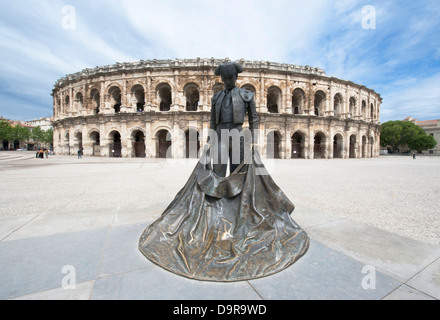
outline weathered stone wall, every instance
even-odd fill
[[[188,60],[158,60],[119,64],[85,70],[58,80],[53,88],[54,110],[54,147],[57,154],[75,154],[79,147],[83,147],[85,155],[114,156],[113,147],[116,140],[120,145],[120,155],[124,157],[144,156],[149,157],[163,156],[160,150],[168,145],[164,138],[164,129],[172,135],[171,148],[173,158],[186,157],[184,132],[193,129],[199,132],[202,146],[206,141],[210,118],[210,100],[214,93],[224,88],[220,78],[214,75],[215,67],[228,60],[208,59]],[[260,61],[241,61],[245,71],[239,75],[237,86],[253,91],[260,120],[260,153],[266,154],[267,134],[274,132],[276,148],[276,157],[285,158],[297,157],[304,158],[331,158],[335,157],[348,158],[377,157],[379,153],[380,108],[381,96],[372,90],[352,82],[329,77],[321,69]],[[184,137],[177,141],[177,134]],[[144,148],[144,152],[139,152],[139,147]]]

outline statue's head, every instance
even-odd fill
[[[225,87],[229,90],[234,88],[239,73],[243,72],[243,68],[240,64],[233,62],[227,62],[217,67],[215,71],[215,75],[217,76],[221,76],[222,80],[225,85]]]

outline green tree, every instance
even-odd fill
[[[399,148],[407,146],[409,149],[420,151],[424,150],[431,149],[437,144],[433,138],[433,137],[427,135],[423,129],[412,122],[408,121],[389,121],[381,124],[381,132],[380,143],[382,147],[390,146],[394,152]]]
[[[433,149],[437,144],[433,136],[427,135],[418,135],[411,139],[408,143],[408,147],[413,150],[418,150],[416,151],[420,152],[423,150]]]
[[[13,131],[13,140],[18,140],[27,142],[29,139],[31,135],[29,128],[21,126],[19,124],[14,127],[13,128],[12,133]]]
[[[41,128],[42,127],[38,126],[34,128],[33,127],[31,136],[34,141],[39,142],[43,142],[45,137],[45,133],[44,132]]]
[[[14,135],[13,132],[13,128],[9,123],[9,122],[2,120],[0,120],[0,140],[13,140]]]
[[[53,129],[49,129],[45,131],[44,132],[44,142],[49,143],[53,143]]]

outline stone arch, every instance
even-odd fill
[[[112,157],[122,157],[122,138],[121,134],[118,129],[114,129],[109,132],[108,136],[109,142],[109,156]]]
[[[157,130],[155,134],[156,144],[156,157],[159,158],[171,158],[172,156],[172,146],[171,135],[171,131],[167,129],[162,128]]]
[[[94,114],[99,114],[100,110],[100,93],[98,89],[96,88],[92,88],[90,92],[90,94],[91,108]]]
[[[74,103],[74,107],[75,111],[81,111],[83,109],[84,105],[84,96],[82,92],[80,91],[79,91],[75,93]]]
[[[198,128],[193,127],[189,127],[185,132],[185,157],[188,158],[198,158],[201,146],[200,143],[200,133],[198,129]]]
[[[314,114],[317,116],[323,116],[324,114],[325,108],[326,94],[321,90],[319,90],[315,92],[314,97]]]
[[[375,138],[372,134],[369,139],[370,147],[369,154],[371,158],[375,157]]]
[[[161,82],[156,86],[155,91],[159,104],[159,110],[163,112],[165,112],[170,111],[172,103],[172,89],[171,85],[167,82]]]
[[[300,158],[305,158],[306,156],[306,142],[307,136],[302,130],[298,130],[292,135],[291,140],[291,145],[292,143],[291,152],[291,158],[295,159]]]
[[[200,92],[199,85],[193,82],[189,82],[184,86],[183,90],[184,96],[186,99],[186,111],[197,111],[200,99]]]
[[[120,87],[115,85],[113,86],[111,86],[108,90],[108,95],[111,106],[113,109],[115,113],[119,113],[122,103],[122,91]]]
[[[74,132],[73,139],[74,145],[78,150],[82,150],[83,148],[83,135],[82,130],[78,129]]]
[[[70,107],[70,96],[68,95],[67,94],[64,98],[64,112],[69,111]],[[61,106],[61,102],[59,100],[58,105]]]
[[[131,89],[131,96],[135,109],[136,112],[143,112],[145,107],[145,89],[143,85],[139,84],[135,84]]]
[[[319,131],[315,133],[314,138],[314,159],[319,159],[326,158],[326,141],[327,139],[325,133],[321,131]]]
[[[364,134],[361,139],[362,143],[361,150],[361,158],[367,158],[368,156],[368,150],[367,148],[368,144],[368,140],[366,135]]]
[[[293,114],[303,114],[304,110],[305,100],[306,102],[306,96],[304,91],[300,88],[295,88],[292,93],[292,110]]]
[[[357,136],[355,133],[351,133],[349,137],[349,158],[356,158],[357,146]]]
[[[370,105],[370,116],[371,120],[375,119],[375,110],[374,105],[372,102]]]
[[[367,117],[367,112],[366,108],[367,110],[366,105],[367,105],[365,100],[362,100],[361,107],[361,111],[363,120],[365,120]]]
[[[344,109],[343,107],[344,101],[343,97],[341,93],[336,93],[334,96],[333,102],[333,106],[334,116],[338,117],[342,115]]]
[[[130,135],[132,142],[133,146],[132,147],[132,156],[138,158],[145,158],[146,156],[146,146],[145,141],[146,137],[145,132],[146,131],[141,128],[133,128]]]
[[[269,159],[280,159],[281,157],[281,148],[282,134],[277,130],[269,130],[269,131],[266,136],[266,157]]]
[[[92,146],[92,155],[95,156],[100,156],[101,140],[100,133],[99,129],[95,128],[94,128],[90,130],[89,129],[88,138],[91,142]]]
[[[277,86],[273,85],[274,86],[269,87],[267,91],[267,109],[269,113],[279,113],[282,105],[282,93],[281,89]]]
[[[350,118],[354,117],[357,113],[357,100],[353,95],[349,100],[349,112],[348,114]]]
[[[334,134],[333,139],[333,158],[343,158],[344,156],[344,136],[342,133],[338,132]]]

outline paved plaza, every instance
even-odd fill
[[[365,299],[369,300],[392,299],[440,299],[440,157],[382,157],[377,159],[291,160],[267,160],[266,164],[274,180],[297,207],[291,216],[311,237],[311,246],[305,256],[288,269],[269,277],[233,283],[202,282],[177,276],[151,263],[137,250],[138,239],[144,229],[157,219],[188,179],[198,160],[97,158],[66,156],[51,156],[47,159],[36,159],[34,152],[0,152],[0,299],[121,299],[182,300],[226,300]]]

